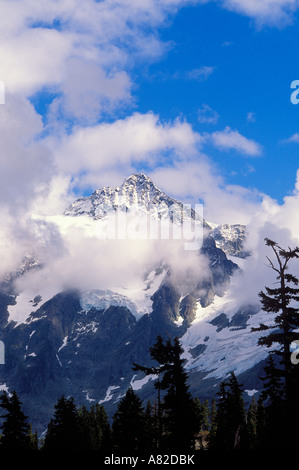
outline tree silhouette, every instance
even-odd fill
[[[44,450],[78,450],[80,447],[80,431],[78,413],[76,406],[72,397],[66,399],[64,395],[59,400],[55,406],[54,418],[51,419],[46,434],[44,446]]]
[[[299,321],[298,308],[294,307],[294,302],[299,302],[298,278],[287,272],[291,260],[299,257],[299,248],[284,250],[275,241],[265,238],[266,245],[271,247],[275,255],[276,261],[276,265],[268,256],[269,265],[277,274],[278,287],[274,288],[265,287],[266,292],[260,291],[259,295],[263,309],[265,312],[278,314],[274,319],[274,325],[268,325],[262,324],[257,328],[252,328],[252,331],[257,331],[274,330],[268,335],[260,337],[258,343],[269,347],[274,344],[278,344],[278,348],[273,351],[282,358],[281,364],[284,370],[284,374],[287,400],[291,400],[292,384],[292,380],[291,376],[292,370],[292,365],[290,360],[291,352],[291,343],[299,338],[299,333],[296,331],[299,327]]]
[[[30,435],[31,428],[27,421],[28,418],[24,414],[21,408],[22,403],[20,401],[15,391],[13,391],[10,398],[6,392],[3,392],[0,398],[0,407],[7,412],[1,416],[4,420],[1,426],[2,433],[1,440],[1,450],[32,450],[32,443]]]
[[[270,347],[273,345],[277,346],[272,352],[281,358],[280,363],[281,368],[277,368],[276,374],[284,378],[285,397],[285,401],[288,439],[291,440],[293,435],[293,426],[295,415],[298,422],[299,414],[297,402],[299,383],[298,371],[291,361],[291,344],[295,341],[299,339],[299,311],[296,305],[299,300],[298,278],[291,273],[287,272],[291,261],[299,258],[299,247],[284,249],[275,242],[267,238],[264,243],[272,249],[275,259],[275,263],[268,257],[269,266],[276,274],[278,287],[272,288],[266,287],[265,292],[261,291],[259,295],[264,312],[277,314],[274,319],[274,324],[270,325],[260,324],[259,328],[253,328],[252,331],[261,331],[272,330],[269,334],[259,338],[258,344]],[[294,429],[295,433],[297,432],[295,424]]]
[[[248,438],[246,424],[246,416],[242,390],[234,373],[231,371],[229,381],[222,381],[219,386],[217,410],[215,421],[213,424],[213,434],[210,440],[210,449],[230,450],[248,447]]]
[[[282,379],[281,370],[275,366],[274,354],[270,354],[265,367],[264,366],[265,376],[260,378],[264,381],[262,391],[259,398],[264,402],[263,431],[261,437],[260,435],[262,447],[269,449],[275,449],[282,446],[284,439],[284,433],[280,433],[278,429],[286,429],[288,425],[286,418],[285,388]]]
[[[121,453],[127,452],[136,453],[144,451],[144,442],[145,438],[144,431],[146,421],[141,399],[137,395],[132,388],[131,386],[127,391],[125,395],[119,403],[116,413],[114,414],[112,427],[113,439],[113,445],[114,449]]]
[[[159,334],[154,345],[150,350],[151,358],[159,364],[157,366],[149,367],[133,364],[133,369],[143,371],[146,375],[155,374],[159,377],[154,386],[158,389],[159,436],[158,437],[159,446],[166,450],[168,449],[185,450],[194,447],[194,438],[196,431],[196,419],[195,406],[187,384],[187,374],[184,369],[184,364],[185,360],[181,358],[183,349],[178,339],[170,340],[164,342]],[[161,390],[165,391],[162,404],[160,394]]]

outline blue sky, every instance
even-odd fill
[[[84,0],[80,3],[76,0],[0,0],[0,15],[5,19],[0,26],[0,80],[5,84],[5,104],[0,104],[0,214],[2,222],[0,229],[0,275],[18,267],[24,253],[32,250],[46,268],[35,282],[49,286],[58,279],[69,282],[83,279],[82,271],[93,281],[100,278],[104,258],[107,267],[117,263],[121,275],[135,264],[142,268],[156,257],[155,246],[132,246],[129,252],[108,250],[92,237],[86,240],[80,230],[62,230],[56,220],[79,195],[88,195],[100,187],[121,185],[125,177],[140,171],[147,173],[159,188],[184,203],[203,203],[203,214],[207,221],[216,224],[247,224],[247,248],[255,254],[246,265],[248,296],[264,287],[265,235],[284,245],[299,244],[299,105],[291,104],[291,83],[299,78],[298,46],[299,40],[299,0]],[[185,266],[185,253],[177,264]],[[111,269],[111,276],[114,283],[115,270]]]
[[[291,104],[290,99],[291,91],[290,84],[299,74],[297,57],[298,53],[298,20],[282,29],[266,26],[260,29],[249,18],[221,9],[214,2],[184,9],[179,12],[170,28],[163,31],[162,36],[165,40],[174,41],[174,45],[161,61],[154,64],[141,76],[137,92],[138,108],[144,112],[150,108],[164,119],[172,119],[181,114],[198,133],[222,130],[227,126],[238,131],[247,138],[258,142],[262,147],[261,155],[250,157],[234,150],[221,153],[218,149],[208,148],[209,154],[227,180],[233,184],[238,184],[257,189],[281,201],[283,197],[293,191],[299,159],[298,145],[283,142],[297,131],[299,120],[299,108]],[[213,111],[209,115],[219,119],[214,124],[199,122],[198,115],[200,109],[209,109]],[[190,78],[188,72],[210,66],[212,73],[203,79]]]
[[[36,242],[32,215],[47,216],[59,214],[79,195],[85,195],[105,185],[120,185],[126,176],[139,171],[146,172],[162,190],[183,202],[204,203],[204,217],[214,223],[242,223],[253,227],[254,233],[275,219],[276,225],[296,236],[299,230],[296,224],[299,202],[298,154],[299,150],[299,105],[291,104],[291,83],[299,78],[298,46],[299,38],[299,0],[138,0],[104,0],[100,1],[52,0],[0,0],[0,14],[5,20],[0,29],[0,78],[5,86],[5,104],[0,104],[0,212],[5,224],[2,252],[4,270],[8,244],[12,244],[13,260],[24,249],[20,240],[28,235]]]
[[[132,100],[101,117],[97,122],[109,122],[129,116],[134,112],[145,113],[152,112],[160,117],[161,121],[168,122],[179,118],[189,123],[194,131],[200,134],[210,134],[228,128],[257,143],[261,149],[258,154],[248,154],[240,149],[230,148],[224,149],[205,143],[203,150],[207,153],[213,164],[228,184],[239,185],[268,194],[281,203],[284,197],[293,192],[298,164],[298,144],[285,142],[298,130],[299,107],[290,104],[291,82],[299,77],[297,58],[298,22],[296,15],[289,24],[258,24],[256,19],[225,9],[215,1],[202,4],[186,6],[171,14],[155,29],[142,26],[145,42],[148,30],[150,35],[154,34],[164,48],[159,57],[152,60],[142,56],[142,50],[129,66],[133,84],[131,92]],[[30,99],[47,123],[48,106],[58,94],[48,88],[40,90]],[[72,116],[63,116],[64,125],[71,129],[74,123]],[[136,166],[137,170],[148,170],[144,163]],[[53,24],[61,31],[62,25],[55,20]],[[126,51],[130,54],[130,44],[125,44]],[[93,186],[87,186],[86,194]]]
[[[290,103],[290,83],[299,76],[297,60],[298,22],[296,16],[288,25],[257,24],[255,19],[220,7],[216,2],[185,6],[173,14],[169,14],[164,22],[155,29],[149,29],[165,47],[159,58],[152,61],[141,54],[130,68],[130,73],[133,78],[132,101],[100,118],[98,122],[109,122],[130,115],[134,112],[146,113],[150,111],[159,116],[162,121],[173,121],[178,118],[189,123],[194,131],[201,134],[222,131],[228,127],[260,145],[262,151],[257,155],[250,155],[235,149],[220,150],[207,143],[204,147],[216,168],[223,176],[228,184],[240,185],[263,192],[282,202],[284,196],[293,192],[298,164],[298,144],[285,142],[298,130],[298,108]],[[50,103],[61,93],[45,86],[29,98],[46,123]],[[63,116],[64,125],[71,129],[74,123],[72,117]],[[64,27],[56,19],[49,27],[60,30]],[[36,29],[46,24],[41,22],[33,24]],[[125,45],[129,53],[131,45]],[[140,169],[148,168],[139,164]],[[146,27],[143,32],[146,40]]]

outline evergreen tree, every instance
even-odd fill
[[[285,443],[288,441],[291,446],[294,439],[293,445],[297,444],[298,436],[297,424],[299,417],[299,408],[297,403],[297,399],[299,388],[299,375],[295,365],[291,361],[291,343],[299,339],[299,309],[295,306],[299,299],[299,290],[298,285],[299,281],[297,277],[287,272],[291,261],[299,258],[299,247],[293,248],[283,249],[275,242],[267,238],[265,240],[267,246],[271,247],[275,257],[275,264],[268,256],[269,266],[276,273],[277,277],[278,287],[273,288],[265,287],[266,292],[261,291],[259,294],[264,311],[277,315],[274,319],[274,324],[270,325],[261,324],[258,328],[254,328],[253,331],[260,331],[273,330],[266,336],[260,337],[259,344],[269,347],[274,345],[278,347],[272,351],[280,358],[280,365],[282,369],[278,368],[277,374],[281,373],[284,380],[285,396]]]
[[[168,390],[164,398],[163,408],[165,412],[166,420],[165,428],[166,432],[165,440],[167,448],[183,451],[194,448],[194,444],[196,429],[195,409],[193,400],[189,391],[189,387],[187,381],[188,376],[184,369],[185,360],[181,358],[183,351],[178,338],[174,338],[173,345],[170,344],[169,349],[168,367],[165,372],[161,384],[162,389]]]
[[[184,361],[181,357],[183,349],[177,337],[173,341],[169,340],[164,342],[161,336],[158,336],[155,345],[150,350],[151,358],[158,363],[158,366],[149,368],[134,364],[134,370],[141,370],[147,374],[158,374],[158,379],[154,386],[158,389],[159,436],[159,446],[166,450],[187,450],[194,447],[194,442],[196,430],[195,407],[187,383],[188,376],[184,369]],[[166,391],[161,404],[160,390]],[[163,423],[162,420],[162,410],[163,412]]]
[[[91,408],[94,410],[95,417],[96,437],[96,450],[103,450],[108,451],[111,446],[111,430],[107,414],[105,409],[103,405],[97,404]]]
[[[29,427],[29,444],[30,450],[38,450],[39,446],[38,439],[37,429],[34,433],[32,429],[32,425],[30,422]]]
[[[153,449],[157,449],[157,444],[155,438],[156,434],[155,425],[155,407],[152,407],[151,403],[152,402],[148,401],[147,404],[145,411],[145,415],[144,436],[144,445],[145,453],[149,453],[153,451]]]
[[[220,449],[221,450],[232,449],[233,445],[231,441],[231,435],[229,423],[228,412],[228,405],[227,407],[228,399],[227,385],[223,380],[219,386],[219,390],[217,394],[219,398],[216,407],[216,414],[215,419],[213,425],[213,434],[211,431],[210,442],[210,450]]]
[[[248,437],[247,433],[245,408],[242,394],[242,390],[234,373],[232,371],[228,382],[223,381],[220,383],[218,395],[219,395],[219,399],[217,407],[216,422],[214,436],[210,443],[210,448],[213,449],[229,450],[236,449],[244,449],[248,447]]]
[[[258,406],[255,397],[253,396],[252,400],[249,407],[247,414],[247,419],[248,441],[248,448],[251,449],[255,449],[257,446],[257,437],[258,415]]]
[[[131,387],[127,391],[125,395],[119,403],[116,413],[114,414],[112,427],[113,439],[113,446],[116,451],[120,453],[127,453],[136,454],[144,452],[144,444],[145,438],[144,434],[145,424],[145,416],[141,400],[140,399]]]
[[[24,414],[21,407],[22,404],[19,399],[15,391],[13,391],[10,398],[6,392],[3,392],[0,398],[0,406],[6,413],[0,417],[5,419],[1,425],[2,434],[1,439],[1,450],[32,450],[32,442],[30,436],[30,426],[27,421],[29,419]]]
[[[211,404],[210,425],[210,430],[207,443],[209,449],[214,449],[216,446],[217,423],[217,406],[215,398],[213,396]]]
[[[260,395],[258,400],[257,407],[257,414],[256,435],[256,447],[257,449],[264,448],[264,440],[266,433],[266,422],[265,409],[263,401],[263,399]]]
[[[58,400],[55,409],[54,418],[51,419],[46,434],[44,446],[44,450],[77,450],[81,447],[80,443],[81,439],[78,411],[72,397],[66,399],[64,395]]]
[[[246,415],[244,402],[243,397],[243,391],[233,371],[232,373],[231,371],[228,385],[230,389],[229,398],[229,412],[232,429],[236,429],[234,445],[235,448],[246,448],[248,444],[248,437],[246,423]]]
[[[156,366],[147,367],[134,363],[133,364],[133,371],[141,371],[148,375],[153,375],[158,376],[154,386],[157,390],[157,405],[155,408],[155,414],[154,416],[156,433],[155,440],[157,449],[161,445],[162,441],[163,425],[163,415],[161,403],[161,377],[168,367],[169,355],[169,350],[171,346],[170,340],[165,346],[162,336],[158,335],[155,342],[154,346],[150,348],[149,352],[152,359],[159,364]]]
[[[97,450],[97,435],[95,415],[93,409],[89,411],[84,405],[78,409],[78,422],[80,438],[80,447],[85,450]]]
[[[264,404],[264,421],[262,443],[264,448],[275,449],[279,446],[280,447],[285,445],[284,440],[284,436],[288,425],[286,417],[285,388],[282,379],[281,371],[275,364],[274,359],[274,355],[270,354],[268,358],[266,366],[264,368],[265,372],[265,376],[260,378],[264,381],[263,386],[263,390],[260,397]],[[282,428],[285,431],[281,432]]]
[[[299,309],[294,307],[294,302],[299,302],[299,297],[298,278],[287,272],[291,260],[299,258],[299,248],[284,250],[275,241],[265,238],[266,245],[271,247],[277,260],[275,265],[268,256],[269,265],[277,274],[278,287],[274,288],[265,287],[266,293],[262,291],[259,294],[263,308],[265,312],[277,314],[274,320],[274,325],[268,325],[262,324],[257,328],[251,329],[254,331],[274,330],[269,335],[260,337],[258,343],[269,347],[276,343],[279,347],[273,351],[281,358],[281,364],[283,368],[285,383],[286,400],[291,403],[294,398],[292,392],[292,364],[290,359],[291,355],[291,343],[299,338],[299,333],[296,331],[299,327]]]
[[[209,408],[208,401],[203,402],[202,404],[198,397],[197,396],[194,400],[194,408],[196,425],[196,429],[197,439],[201,448],[205,448],[205,439],[209,426]]]

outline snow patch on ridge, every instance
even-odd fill
[[[16,305],[10,305],[6,308],[8,308],[9,317],[8,321],[16,322],[16,326],[22,323],[26,322],[31,313],[39,309],[42,304],[49,300],[57,293],[57,289],[53,288],[45,287],[41,293],[41,291],[37,292],[30,290],[25,290],[19,294],[16,298]]]
[[[135,375],[134,374],[131,380],[130,385],[134,391],[135,391],[139,390],[151,380],[154,380],[158,377],[155,375],[148,375],[141,379],[139,379],[135,380],[137,376]]]
[[[207,373],[206,378],[214,377],[218,379],[225,378],[232,370],[237,375],[253,367],[253,366],[267,357],[270,352],[263,347],[258,345],[258,340],[262,332],[252,332],[251,328],[256,327],[261,323],[269,324],[273,320],[273,316],[260,310],[257,314],[254,310],[247,320],[246,327],[236,327],[229,324],[233,317],[240,309],[230,297],[227,293],[224,297],[215,297],[215,299],[208,307],[202,308],[198,303],[196,317],[187,331],[181,339],[184,350],[184,357],[187,361],[185,366],[189,370],[201,371]],[[210,322],[221,314],[226,315],[228,324],[220,329],[217,324],[213,324]],[[195,351],[197,346],[199,353],[195,356],[190,353]]]
[[[81,306],[83,310],[88,311],[92,308],[96,308],[98,310],[105,310],[112,306],[125,307],[129,309],[133,315],[137,318],[145,313],[136,303],[129,298],[125,296],[109,290],[105,290],[95,289],[86,292],[82,294],[80,300]]]
[[[83,310],[88,311],[92,308],[96,308],[98,310],[105,310],[111,306],[125,307],[138,319],[145,314],[152,312],[152,302],[151,297],[158,289],[165,275],[164,270],[157,274],[153,271],[143,280],[135,281],[134,285],[123,286],[117,287],[114,291],[97,289],[90,290],[82,294],[80,300],[81,306]]]
[[[106,395],[104,399],[99,401],[98,403],[101,404],[111,400],[113,397],[112,391],[113,392],[115,390],[120,388],[120,386],[116,386],[112,385],[113,386],[109,386],[106,392]]]

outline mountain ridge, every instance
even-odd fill
[[[153,344],[158,334],[166,338],[177,336],[182,340],[191,390],[201,398],[208,398],[221,379],[233,368],[240,374],[247,374],[245,382],[258,389],[259,379],[254,370],[266,357],[265,349],[256,347],[258,334],[250,334],[251,326],[265,320],[258,305],[238,305],[230,297],[229,288],[233,274],[240,270],[238,263],[241,258],[247,259],[242,252],[246,233],[242,226],[224,226],[215,232],[217,228],[206,223],[208,228],[204,233],[202,244],[198,250],[192,254],[196,262],[198,256],[204,256],[207,261],[208,274],[200,277],[184,295],[174,283],[171,270],[168,265],[158,266],[142,279],[137,290],[127,289],[125,285],[111,290],[101,288],[85,290],[71,289],[50,294],[48,298],[42,298],[39,291],[30,291],[30,298],[21,292],[0,295],[0,338],[5,343],[6,361],[1,367],[0,389],[15,390],[19,393],[34,424],[40,431],[44,430],[59,394],[73,395],[78,404],[104,403],[110,417],[127,388],[131,385],[145,399],[153,399],[155,393],[152,379],[132,372],[132,363],[150,364],[149,349]],[[148,177],[132,175],[124,181],[123,198],[117,201],[122,211],[139,206],[151,213],[152,199],[158,208],[162,208],[161,217],[170,217],[173,224],[177,220],[168,211],[174,200],[158,189]],[[83,215],[96,222],[115,209],[115,189],[96,190],[98,212],[91,210],[91,199],[83,198],[84,214],[77,210],[82,202],[82,197],[75,201],[65,216],[78,218]],[[32,269],[39,269],[35,261],[29,258],[22,269],[18,271],[18,276],[22,276]],[[14,321],[14,311],[18,308],[29,312],[19,321]],[[12,286],[15,278],[11,276],[6,279],[6,284]],[[198,223],[205,224],[204,218],[193,216]],[[176,201],[178,209],[182,209],[182,204]],[[111,202],[106,194],[112,194]]]

